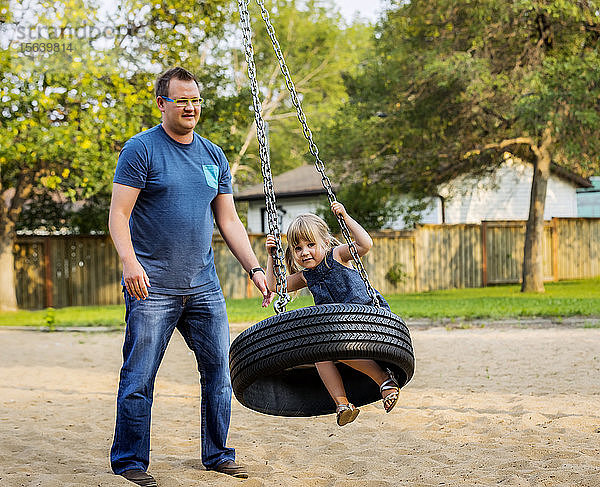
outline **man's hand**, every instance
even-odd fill
[[[138,300],[145,299],[148,295],[148,287],[151,287],[148,275],[146,273],[137,259],[134,262],[128,263],[123,263],[123,276],[126,288],[129,294]]]
[[[266,277],[263,272],[257,272],[253,275],[252,280],[255,286],[256,286],[263,296],[262,307],[268,307],[275,297],[275,293],[274,293],[268,289]]]

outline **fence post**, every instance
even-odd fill
[[[482,259],[482,287],[486,287],[488,282],[487,269],[487,221],[482,221],[480,226],[481,230]]]
[[[44,279],[45,299],[45,307],[53,307],[53,284],[51,258],[51,237],[47,236],[44,240],[44,271],[45,275]]]
[[[551,233],[552,249],[552,263],[553,281],[559,281],[558,250],[558,220],[555,216],[552,219]]]
[[[417,247],[417,235],[418,229],[414,229],[411,239],[413,246],[413,264],[414,286],[414,292],[419,292],[419,274],[418,270]]]

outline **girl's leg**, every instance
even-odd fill
[[[342,404],[348,404],[349,402],[346,396],[346,392],[339,372],[333,361],[324,361],[315,363],[318,372],[320,377],[327,389],[330,395],[336,404],[336,406]]]
[[[345,364],[363,373],[368,376],[378,384],[380,388],[383,400],[383,404],[385,411],[389,413],[393,409],[397,402],[399,395],[399,388],[393,376],[389,373],[381,368],[375,361],[367,359],[355,359],[342,361]],[[387,380],[388,382],[384,385]]]
[[[336,421],[339,426],[343,426],[355,420],[359,413],[359,409],[350,404],[346,396],[346,393],[341,376],[335,364],[331,361],[324,361],[315,363],[318,372],[330,395],[336,404]]]
[[[364,374],[368,376],[375,382],[379,385],[387,379],[388,379],[388,373],[381,368],[378,363],[373,360],[367,359],[353,359],[351,360],[341,360],[341,362]]]

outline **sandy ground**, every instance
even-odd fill
[[[344,487],[439,486],[600,486],[600,328],[525,329],[510,327],[458,330],[441,328],[419,329],[412,332],[418,368],[412,382],[402,390],[400,404],[387,416],[379,403],[364,407],[356,422],[339,429],[333,416],[310,418],[278,418],[249,411],[234,401],[229,444],[237,448],[238,460],[249,467],[250,479],[240,480],[204,470],[199,459],[199,388],[194,360],[179,335],[174,336],[158,376],[153,416],[151,471],[163,487],[206,485]],[[52,333],[0,330],[0,486],[121,486],[134,485],[110,473],[108,458],[114,424],[115,394],[120,363],[121,333]]]

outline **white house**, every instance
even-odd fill
[[[533,165],[513,158],[508,155],[503,163],[491,176],[478,179],[466,177],[460,177],[439,188],[439,195],[432,206],[435,214],[434,221],[423,221],[423,223],[479,223],[485,220],[527,220],[529,212]],[[544,216],[545,221],[555,217],[577,217],[577,188],[592,187],[590,181],[553,164],[547,188]]]
[[[325,197],[326,193],[321,183],[321,177],[313,165],[304,165],[274,177],[273,182],[276,194],[278,210],[280,210],[280,229],[285,233],[290,222],[299,214],[310,212],[314,212]],[[263,184],[259,183],[235,194],[235,201],[248,201],[247,227],[248,233],[266,233],[268,227],[267,223],[265,197],[263,191]]]
[[[480,223],[485,220],[526,220],[528,216],[533,166],[527,163],[507,155],[504,162],[491,176],[478,179],[466,177],[460,177],[439,188],[439,194],[431,198],[429,207],[421,214],[421,223],[436,224]],[[305,165],[287,172],[273,178],[280,218],[281,229],[284,234],[292,219],[302,213],[315,211],[325,198],[326,193],[321,184],[321,176],[312,165]],[[553,165],[548,183],[544,219],[555,217],[577,217],[577,188],[592,188],[590,181],[575,174]],[[247,222],[249,233],[265,233],[267,226],[265,212],[265,204],[262,184],[258,184],[236,193],[235,200],[248,202]],[[405,227],[401,218],[388,226],[397,230]]]

